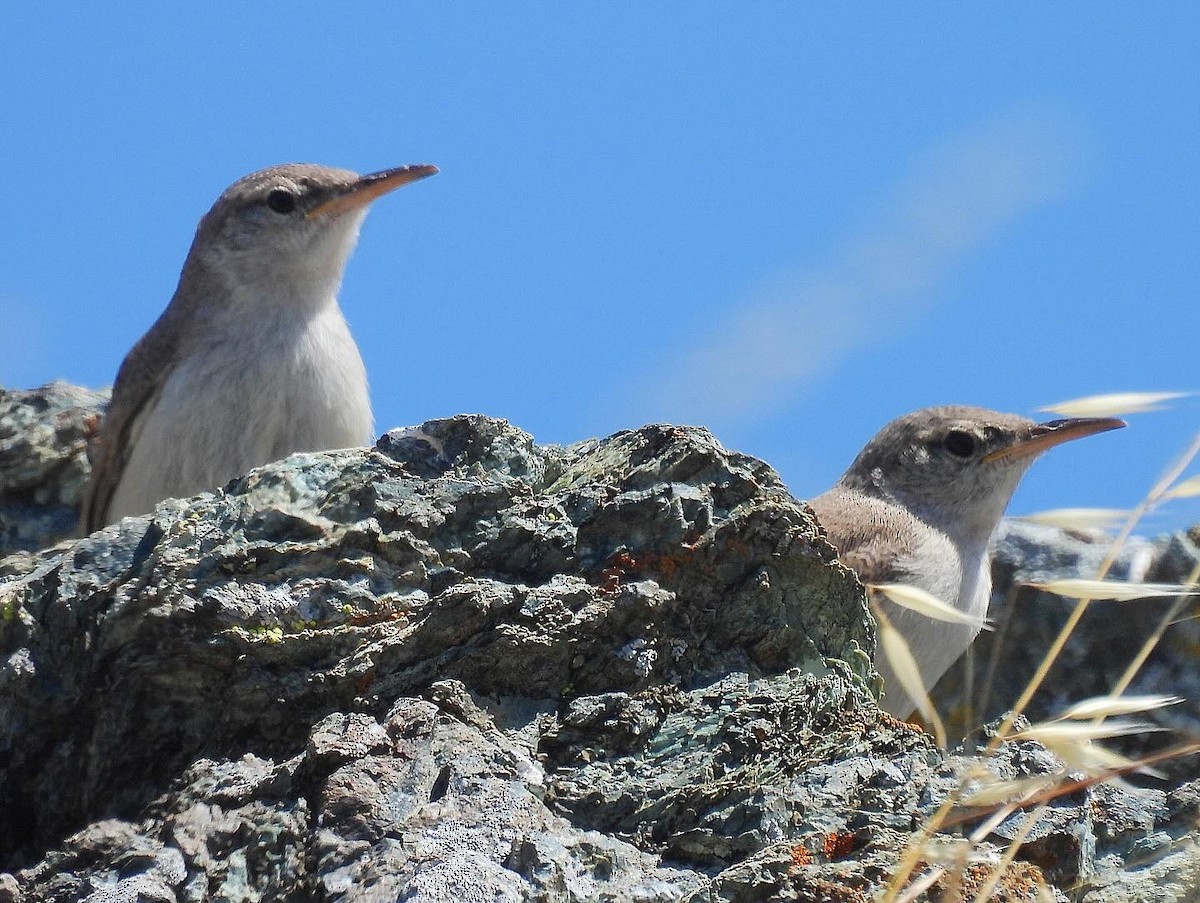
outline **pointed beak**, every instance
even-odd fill
[[[424,164],[399,167],[361,176],[340,192],[312,209],[306,215],[307,219],[335,214],[362,207],[384,194],[410,183],[435,174],[439,171],[436,166]]]
[[[1007,446],[990,452],[981,460],[988,462],[1015,457],[1030,457],[1068,441],[1100,433],[1125,427],[1127,422],[1116,418],[1075,418],[1051,421],[1034,426],[1029,436],[1018,440]]]

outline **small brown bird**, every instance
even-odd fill
[[[210,490],[260,465],[294,452],[345,447],[369,442],[373,425],[364,366],[336,299],[341,280],[369,203],[384,193],[438,172],[433,165],[406,166],[367,175],[310,164],[286,164],[254,172],[231,185],[201,220],[170,305],[125,358],[118,373],[107,414],[89,451],[94,468],[81,510],[80,531],[84,535],[124,516],[148,513],[159,500]]]
[[[981,621],[986,614],[991,594],[989,542],[1019,482],[1034,459],[1044,451],[1063,442],[1126,426],[1122,420],[1107,418],[1064,419],[1039,424],[1025,418],[975,407],[949,406],[923,409],[888,423],[867,445],[834,487],[809,502],[844,564],[856,571],[863,584],[902,583],[916,586]],[[972,643],[980,628],[938,621],[884,601],[888,617],[906,640],[928,689]],[[896,682],[887,661],[877,654],[875,664],[886,682],[881,707],[900,718],[909,715],[916,705]]]

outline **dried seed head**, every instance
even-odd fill
[[[973,616],[960,610],[919,587],[909,584],[889,583],[868,585],[869,589],[880,592],[895,604],[934,619],[973,627],[977,630],[982,629],[991,629],[991,622],[985,618]]]
[[[1029,584],[1050,593],[1076,599],[1127,601],[1150,598],[1200,594],[1200,587],[1182,584],[1142,583],[1138,582],[1082,579],[1071,578],[1044,582],[1034,582]]]
[[[1159,410],[1164,402],[1188,396],[1189,392],[1130,392],[1089,396],[1053,404],[1039,410],[1055,413],[1068,417],[1105,417]]]
[[[1132,513],[1126,509],[1090,508],[1063,508],[1034,513],[1017,518],[1023,521],[1070,530],[1111,529],[1127,519]]]

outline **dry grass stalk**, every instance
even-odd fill
[[[1062,776],[1058,774],[1042,774],[1016,779],[1006,780],[993,776],[995,780],[982,783],[962,795],[961,804],[973,808],[990,807],[1002,804],[1021,804],[1060,781]]]
[[[1022,829],[1009,845],[992,874],[976,896],[976,901],[985,901],[1012,862],[1028,834],[1047,805],[1058,797],[1073,795],[1088,787],[1117,778],[1137,770],[1145,770],[1156,763],[1200,752],[1200,743],[1193,742],[1158,752],[1117,768],[1079,780],[1064,781],[1065,773],[1039,776],[1029,780],[1043,780],[1057,784],[1035,793],[1019,801],[1009,801],[990,806],[983,812],[964,813],[951,817],[939,810],[939,824],[944,828],[951,828],[987,815],[986,819],[968,836],[971,845],[977,845],[1014,812],[1031,805],[1038,807],[1024,823]],[[945,870],[935,869],[910,886],[898,903],[909,903],[938,879]]]
[[[1063,508],[1049,510],[1019,517],[1017,520],[1068,530],[1110,530],[1127,518],[1131,512],[1127,509],[1091,508]]]
[[[927,692],[917,664],[907,642],[891,622],[880,606],[872,602],[871,607],[876,620],[879,646],[902,688],[915,703],[918,710],[932,728],[938,745],[943,749],[947,748],[947,739],[944,726]]]
[[[943,801],[939,807],[919,830],[912,836],[899,861],[882,898],[881,903],[906,903],[915,897],[910,895],[911,888],[906,890],[905,884],[920,861],[920,846],[929,840],[939,829],[957,803],[958,796],[956,792],[951,792]],[[928,882],[930,886],[940,875],[941,869],[934,869],[937,874]],[[918,879],[918,885],[925,879]]]
[[[1158,763],[1200,753],[1200,742],[1189,742],[1142,757],[1127,764],[1080,779],[1065,780],[1066,772],[1045,776],[1057,779],[1055,784],[1016,803],[1008,802],[985,807],[980,811],[961,811],[952,815],[948,813],[939,818],[939,826],[943,828],[953,828],[987,816],[989,820],[983,824],[989,830],[1017,809],[1050,801],[1059,797],[1072,795],[1090,787],[1141,770],[1145,770]],[[979,829],[971,835],[979,834]]]
[[[1065,417],[1109,417],[1162,410],[1162,403],[1191,395],[1189,392],[1129,392],[1094,395],[1053,404],[1038,410],[1059,414]]]
[[[1147,639],[1114,686],[1110,695],[1119,696],[1127,689],[1160,641],[1168,626],[1173,623],[1191,599],[1191,594],[1185,595],[1181,594],[1160,620],[1153,633]],[[1186,582],[1191,587],[1195,587],[1200,581],[1200,561],[1191,570]]]
[[[1122,602],[1135,600],[1197,594],[1200,590],[1181,584],[1148,583],[1071,578],[1044,582],[1032,582],[1028,584],[1047,592],[1070,598],[1097,601],[1118,601]]]
[[[1162,695],[1122,696],[1119,692],[1106,696],[1096,697],[1074,704],[1060,714],[1058,720],[1070,719],[1074,720],[1115,717],[1139,713],[1177,704],[1183,701],[1183,697]]]
[[[1135,765],[1132,760],[1099,745],[1094,741],[1162,730],[1149,722],[1118,721],[1083,723],[1071,721],[1053,721],[1034,725],[1011,736],[1011,740],[1032,740],[1040,743],[1055,754],[1072,770],[1082,771],[1087,774],[1095,774]]]
[[[1196,475],[1178,483],[1168,492],[1164,495],[1164,499],[1173,499],[1191,497],[1200,495],[1200,475]]]
[[[1077,603],[1018,700],[1005,718],[995,736],[988,746],[988,752],[994,751],[1010,732],[1015,721],[1024,711],[1042,684],[1089,605],[1091,599],[1080,599]],[[1155,485],[1133,511],[1110,547],[1097,571],[1097,579],[1102,580],[1111,568],[1119,552],[1142,516],[1161,500],[1200,451],[1200,435],[1198,435],[1183,455],[1166,470]]]
[[[1021,827],[1017,832],[996,865],[980,887],[974,899],[974,903],[982,903],[989,899],[1006,870],[1011,864],[1020,848],[1047,808],[1047,804],[1043,803],[1027,815]]]
[[[990,630],[993,624],[985,618],[973,617],[919,587],[908,584],[891,583],[868,585],[868,589],[882,594],[896,605],[916,612],[932,619]]]

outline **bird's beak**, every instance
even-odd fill
[[[432,175],[439,171],[436,166],[425,164],[419,164],[399,167],[361,176],[355,181],[335,195],[308,211],[306,218],[331,215],[362,207],[382,195],[407,184]]]
[[[1028,436],[987,454],[982,460],[988,462],[1014,457],[1029,457],[1068,441],[1107,431],[1126,427],[1125,421],[1115,418],[1075,418],[1051,421],[1034,426]]]

